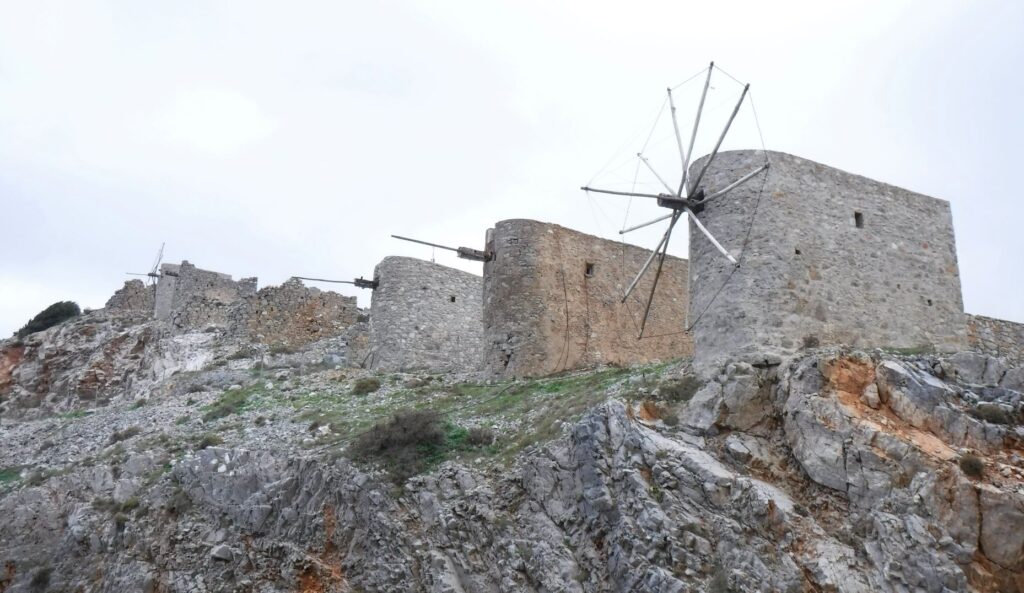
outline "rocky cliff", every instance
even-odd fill
[[[999,359],[968,353],[947,357],[833,349],[808,352],[767,367],[731,364],[701,384],[684,363],[591,371],[544,379],[483,384],[460,375],[377,375],[352,367],[345,340],[336,337],[285,354],[225,340],[216,333],[166,334],[150,323],[121,325],[116,317],[94,314],[4,347],[0,362],[0,564],[0,592],[71,591],[437,592],[772,591],[1024,591],[1024,429],[1021,424],[1024,370],[1007,368]],[[431,408],[443,413],[450,436],[472,428],[489,428],[497,437],[489,446],[455,448],[432,459],[426,473],[396,481],[386,459],[352,461],[351,443],[402,407]]]

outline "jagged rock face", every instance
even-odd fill
[[[0,592],[30,591],[38,566],[50,563],[49,584],[57,590],[446,592],[779,591],[897,592],[1024,591],[1024,460],[1021,456],[1020,395],[1013,370],[1003,370],[991,385],[972,384],[978,361],[903,358],[832,351],[801,357],[769,370],[735,364],[723,370],[681,410],[679,426],[653,419],[643,408],[613,400],[590,410],[555,441],[523,453],[508,466],[498,463],[469,467],[454,463],[395,487],[379,472],[314,451],[301,454],[253,442],[254,447],[211,448],[186,454],[172,466],[151,451],[125,454],[116,466],[97,464],[6,493],[0,501],[0,556],[10,569],[0,580]],[[982,461],[981,475],[966,475],[959,464],[967,448]],[[1006,416],[980,411],[982,403],[1006,406]]]
[[[151,353],[151,347],[160,337],[152,324],[138,324],[133,317],[93,312],[47,330],[26,336],[22,341],[9,341],[0,346],[0,402],[4,414],[15,414],[20,410],[39,408],[60,411],[97,403],[126,392],[132,385],[146,381],[145,373],[139,373],[142,359]]]
[[[277,330],[272,335],[276,340],[288,336],[304,348],[299,352],[278,342],[269,348],[258,340],[250,342],[246,328],[237,332],[220,328],[208,328],[201,332],[182,333],[166,322],[152,319],[130,308],[105,309],[87,313],[47,330],[29,335],[22,339],[0,341],[0,416],[12,417],[45,415],[102,406],[117,398],[138,399],[147,397],[163,383],[178,373],[196,372],[217,365],[243,366],[235,359],[247,359],[246,368],[256,364],[256,356],[290,360],[296,364],[348,365],[350,360],[356,364],[366,356],[368,328],[366,322],[356,322],[354,315],[346,311],[331,326],[318,317],[335,297],[320,298],[300,285],[297,290],[308,299],[317,299],[312,312],[290,324],[271,324]],[[309,332],[305,326],[322,324],[331,331]],[[327,293],[339,298],[336,304],[347,306],[347,297]]]

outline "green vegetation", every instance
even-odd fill
[[[93,414],[92,410],[86,410],[80,409],[66,412],[58,415],[59,418],[66,419],[76,419],[84,417]]]
[[[701,386],[701,382],[693,375],[683,375],[685,376],[664,380],[658,387],[659,399],[670,402],[676,403],[688,401],[694,396]]]
[[[914,356],[928,354],[935,354],[935,347],[931,345],[918,345],[920,346],[908,347],[894,347],[884,348],[883,350],[889,353],[905,356]]]
[[[351,392],[354,395],[363,395],[375,392],[380,389],[381,385],[380,381],[376,378],[372,377],[364,377],[355,381]]]
[[[20,479],[21,471],[21,467],[7,467],[3,468],[0,468],[0,484],[11,482],[13,482]]]
[[[71,301],[56,302],[39,313],[16,332],[16,337],[21,338],[27,335],[48,329],[81,314],[81,310],[77,304]]]
[[[260,392],[260,387],[256,385],[244,388],[226,391],[214,402],[208,406],[204,407],[205,412],[203,416],[204,421],[208,422],[229,416],[240,412],[251,407],[253,403],[252,398]]]
[[[353,457],[365,461],[376,461],[382,463],[396,483],[400,484],[410,477],[419,474],[444,461],[452,452],[468,450],[481,445],[477,440],[480,436],[470,439],[470,430],[452,423],[443,423],[441,414],[432,410],[402,410],[394,414],[389,420],[377,424],[357,438],[351,447]]]

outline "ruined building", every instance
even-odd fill
[[[235,282],[230,275],[198,268],[187,261],[177,264],[163,264],[156,286],[148,286],[140,280],[130,280],[108,300],[105,309],[116,314],[137,316],[140,321],[155,319],[166,322],[175,333],[216,329],[237,337],[284,349],[294,348],[319,340],[343,334],[358,321],[360,314],[355,298],[306,286],[298,279],[292,279],[279,286],[265,287],[257,291],[257,278],[244,278]]]
[[[174,327],[182,330],[195,329],[213,326],[225,327],[229,324],[230,306],[244,298],[256,294],[257,278],[244,278],[236,282],[227,274],[199,269],[185,260],[180,265],[165,263],[160,267],[161,275],[156,285],[154,312],[155,319],[167,321]]]
[[[372,368],[392,370],[475,371],[480,367],[482,338],[481,277],[426,261],[405,257],[386,257],[376,267],[374,277],[377,285],[373,292],[370,314],[370,352],[367,364]]]
[[[153,316],[155,290],[153,286],[147,286],[142,280],[134,279],[125,282],[124,286],[115,292],[108,300],[104,307],[108,311],[147,318]]]
[[[484,264],[483,301],[484,367],[490,374],[509,376],[537,376],[598,364],[624,364],[679,358],[693,352],[685,327],[688,304],[687,289],[687,261],[667,256],[643,338],[638,339],[640,322],[654,274],[647,274],[626,303],[620,302],[626,288],[651,252],[639,247],[595,237],[553,224],[518,219],[501,221],[487,233],[486,250],[490,259]]]
[[[248,335],[253,341],[281,348],[295,348],[321,339],[340,335],[356,323],[360,315],[356,298],[305,286],[301,280],[292,278],[279,286],[264,287],[254,294],[242,298],[232,315],[232,330],[239,335]]]

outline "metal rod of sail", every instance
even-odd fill
[[[414,239],[406,237],[395,235],[391,235],[391,237],[402,240],[416,243],[447,250],[456,252],[459,250],[456,248],[450,247],[443,245],[428,242]]]
[[[675,136],[681,160],[684,170],[684,177],[687,158],[686,154],[683,149],[682,140],[677,120],[676,111],[672,94],[672,89],[668,87],[667,91],[670,108],[671,117],[674,129]]]
[[[689,208],[683,207],[689,215],[691,219],[697,227],[708,239],[729,261],[735,265],[739,265],[737,261],[713,236],[704,226]]]
[[[769,164],[767,163],[748,174],[722,189],[704,198],[700,203],[705,203],[713,199],[723,196],[732,190],[748,181],[763,171],[769,168]]]
[[[683,191],[687,188],[687,181],[690,158],[693,152],[695,140],[701,117],[702,112],[709,86],[712,73],[714,69],[714,62],[712,61],[708,68],[708,74],[703,89],[691,135],[687,156],[683,165],[683,171],[681,183],[677,195],[681,196]]]
[[[639,281],[648,268],[664,244],[666,244],[671,232],[672,226],[675,222],[675,217],[672,222],[651,254],[625,292],[620,302],[624,303],[628,298],[637,285]],[[673,218],[679,212],[675,210],[672,214]]]
[[[304,280],[323,282],[333,283],[356,284],[352,281],[336,280],[327,279],[307,277],[293,276],[292,278]]]
[[[658,265],[647,302],[645,308],[639,331],[638,339],[642,338],[653,300],[663,267],[668,245],[668,240],[673,228],[682,213],[677,211],[673,213],[673,218],[667,231],[666,240],[660,252]]]
[[[624,196],[652,198],[657,199],[662,196],[654,194],[650,194],[618,191],[593,188],[586,186],[579,188],[584,191],[607,194]]]
[[[650,163],[642,154],[638,153],[638,157],[658,180],[665,187],[668,192],[672,193],[673,191],[666,181],[660,176]],[[679,196],[676,194],[672,194],[674,195]]]
[[[698,187],[700,182],[716,156],[727,133],[738,112],[749,89],[749,83],[744,88],[740,98],[731,114],[729,119],[716,144],[714,149],[705,162],[696,180],[691,186],[695,189]]]
[[[618,232],[620,235],[649,226],[656,223],[670,218],[674,214],[670,213],[652,220],[621,230]]]

